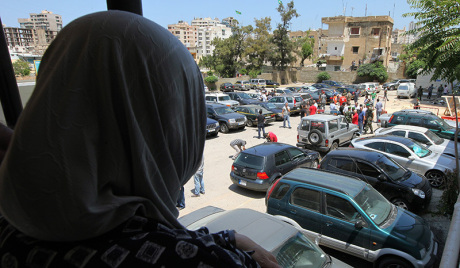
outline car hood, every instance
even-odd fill
[[[239,102],[232,100],[229,100],[225,101],[219,101],[219,103],[224,104],[235,105],[239,105]]]
[[[433,164],[437,167],[443,171],[443,169],[445,169],[452,170],[455,166],[455,161],[454,157],[453,157],[432,152],[431,154],[421,159],[428,162]]]
[[[414,172],[410,171],[409,172],[411,173],[410,176],[402,180],[398,181],[399,184],[412,188],[413,188],[421,183],[423,179],[421,176]]]
[[[261,103],[261,101],[254,99],[244,99],[241,101],[247,104],[256,104]]]
[[[235,112],[234,113],[230,113],[218,115],[218,116],[227,120],[229,119],[244,118],[245,116]]]
[[[429,227],[425,220],[418,216],[406,210],[398,208],[398,214],[395,220],[393,225],[389,227],[391,234],[413,245],[422,244],[418,246],[420,247],[429,248],[431,240],[431,232]]]
[[[207,125],[219,123],[215,120],[210,118],[207,118],[207,122],[206,123]]]

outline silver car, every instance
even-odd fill
[[[249,209],[238,209],[226,211],[216,207],[208,206],[193,212],[180,218],[179,222],[184,225],[187,229],[194,230],[198,229],[202,227],[207,227],[211,233],[217,232],[228,229],[233,230],[248,237],[275,256],[278,263],[283,267],[350,267],[350,266],[326,254],[319,246],[312,242],[302,233],[303,229],[294,221],[288,218],[280,216],[274,216]]]
[[[355,139],[351,141],[351,146],[355,148],[359,148],[372,150],[380,152],[391,158],[406,168],[412,171],[425,176],[433,187],[440,187],[445,183],[445,179],[448,172],[453,172],[455,165],[455,158],[433,152],[421,144],[411,139],[397,136],[384,135],[382,136],[378,136]]]
[[[424,145],[429,149],[435,153],[444,154],[448,156],[455,157],[455,142],[447,139],[441,138],[429,129],[422,127],[407,125],[397,125],[392,127],[386,128],[380,128],[375,131],[375,135],[392,135],[410,138]],[[460,151],[460,145],[459,148],[459,153]]]

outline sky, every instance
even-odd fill
[[[221,19],[233,16],[243,25],[254,25],[254,18],[260,19],[266,17],[271,17],[273,30],[281,20],[280,16],[276,9],[278,5],[278,0],[238,0],[226,1],[216,0],[212,1],[208,0],[142,0],[144,17],[154,21],[167,29],[167,24],[174,24],[181,20],[191,23],[191,19],[208,17]],[[389,15],[394,19],[394,28],[401,29],[409,25],[413,18],[403,18],[402,14],[413,11],[405,0],[294,0],[294,6],[300,16],[291,21],[291,31],[301,30],[305,31],[310,29],[314,30],[320,28],[327,29],[327,25],[321,25],[321,17],[330,17],[342,15],[358,17],[368,15],[368,16]],[[19,27],[18,18],[29,18],[29,13],[39,13],[43,10],[47,10],[62,16],[64,26],[73,20],[83,15],[107,9],[106,0],[1,0],[0,5],[0,16],[2,23],[8,27]],[[237,14],[236,10],[241,12],[241,16]],[[288,1],[282,0],[285,5]]]

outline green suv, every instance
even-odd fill
[[[305,230],[305,234],[313,241],[325,246],[347,253],[374,263],[374,267],[431,267],[437,258],[438,245],[428,224],[424,219],[408,211],[393,205],[371,186],[357,178],[320,170],[304,168],[297,168],[273,183],[267,192],[266,199],[267,213],[283,217],[286,222],[298,223]]]

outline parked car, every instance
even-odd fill
[[[262,94],[260,93],[249,92],[245,93],[247,94],[252,98],[257,100],[261,100],[261,96]]]
[[[277,88],[275,91],[275,93],[279,95],[288,94],[293,94],[294,92],[289,89],[285,88]]]
[[[300,96],[286,95],[283,95],[279,96],[275,96],[271,98],[268,102],[274,104],[278,108],[282,109],[285,105],[286,101],[287,102],[292,114],[299,114],[300,112],[300,104],[301,104],[303,100]]]
[[[293,220],[293,224],[297,223],[305,229],[305,233],[312,241],[316,241],[321,245],[338,250],[374,263],[374,267],[431,267],[437,259],[438,251],[438,245],[428,223],[420,217],[391,203],[370,185],[363,181],[353,177],[325,171],[305,168],[298,168],[285,175],[274,183],[267,192],[266,198],[267,214],[284,216],[285,221]]]
[[[302,88],[306,90],[313,91],[317,91],[318,89],[316,87],[312,86],[303,85]]]
[[[303,117],[297,129],[298,134],[297,137],[297,146],[299,147],[311,149],[317,151],[326,152],[331,151],[359,136],[359,129],[357,125],[347,123],[343,115],[316,114]]]
[[[396,125],[411,125],[424,127],[430,130],[438,136],[445,139],[454,140],[455,134],[455,127],[448,124],[444,119],[440,118],[431,112],[423,110],[409,109],[411,110],[403,110],[396,112],[392,114],[385,114],[380,117],[381,127],[390,127]]]
[[[312,85],[314,87],[318,89],[319,90],[323,89],[324,88],[333,88],[329,85],[324,83],[316,83]]]
[[[412,82],[408,79],[397,79],[390,82],[388,82],[383,84],[383,88],[388,88],[388,90],[396,90],[398,88],[399,84],[403,83],[407,83]]]
[[[178,219],[180,223],[188,229],[196,230],[205,226],[211,233],[215,233],[225,230],[233,230],[248,237],[266,250],[272,253],[280,266],[284,267],[349,267],[348,265],[328,255],[318,246],[302,234],[301,228],[297,228],[283,221],[277,217],[250,209],[242,208],[228,211],[212,206],[208,206],[190,213]]]
[[[266,109],[259,105],[242,105],[235,108],[234,111],[243,115],[247,117],[246,125],[249,126],[257,126],[258,122],[257,117],[259,114],[259,110],[262,110],[262,115],[266,116],[265,117],[265,124],[268,124],[274,122],[276,114]]]
[[[455,142],[447,139],[441,138],[429,129],[422,127],[406,125],[396,125],[389,128],[379,128],[374,132],[376,136],[385,135],[391,135],[400,136],[412,139],[424,145],[429,149],[435,153],[443,154],[448,156],[455,157]],[[458,148],[460,153],[460,145]]]
[[[255,78],[250,80],[250,84],[252,89],[264,88],[266,87],[266,83],[265,79],[261,79]]]
[[[327,84],[332,87],[342,87],[346,85],[344,83],[331,80],[325,80],[323,81],[322,82],[322,83]]]
[[[318,152],[307,150],[302,150],[291,145],[277,142],[269,142],[260,144],[247,149],[241,152],[234,161],[230,174],[230,179],[235,185],[252,190],[259,191],[266,191],[275,180],[296,167],[316,167],[320,161],[320,157]]]
[[[221,83],[220,88],[222,92],[234,92],[235,88],[236,87],[232,84],[227,82],[222,84]]]
[[[417,92],[416,88],[414,83],[400,83],[397,89],[397,98],[406,97],[408,98],[412,98],[416,96]]]
[[[353,95],[355,94],[359,94],[359,90],[357,88],[347,87],[341,87],[334,89],[341,94],[345,94],[349,92]]]
[[[356,177],[370,184],[387,199],[394,204],[404,209],[416,211],[426,208],[430,202],[432,194],[432,190],[429,181],[423,176],[408,170],[387,156],[379,152],[362,149],[346,148],[340,148],[330,152],[325,156],[320,164],[321,169]]]
[[[228,93],[227,93],[230,97],[233,100],[237,101],[241,105],[257,104],[261,102],[260,100],[256,100],[250,97],[247,93],[241,92],[230,92]]]
[[[434,153],[421,144],[411,139],[402,137],[389,135],[385,136],[376,136],[356,139],[352,140],[351,145],[352,147],[357,148],[367,149],[380,152],[391,158],[401,165],[410,170],[423,175],[429,180],[432,186],[438,188],[444,184],[447,172],[452,172],[455,167],[455,159],[452,157]]]
[[[209,118],[207,118],[207,122],[206,126],[207,132],[207,136],[217,136],[219,129],[220,131],[220,126],[218,122],[216,120]]]
[[[281,86],[280,85],[280,84],[271,80],[265,80],[266,86],[268,88],[272,88]]]
[[[323,88],[313,92],[310,92],[311,98],[315,100],[318,103],[320,103],[320,96],[322,93],[322,91],[324,91],[326,95],[327,98],[326,101],[327,104],[330,104],[333,99],[333,97],[335,93],[335,88],[333,91],[332,88]]]
[[[230,129],[244,129],[246,124],[246,120],[247,120],[245,116],[235,112],[227,106],[220,104],[206,104],[207,112],[207,116],[212,119],[218,121],[220,126],[220,131],[224,133],[228,133]]]
[[[259,105],[270,111],[275,114],[275,120],[283,120],[282,111],[282,109],[275,107],[277,106],[273,103],[267,102],[261,102],[261,103],[257,105]]]
[[[239,105],[239,102],[230,99],[229,95],[221,93],[206,93],[205,96],[206,103],[211,103],[209,104],[216,103],[225,105],[229,107],[235,107]]]
[[[370,94],[376,91],[375,84],[372,82],[368,82],[364,83],[361,83],[359,89],[361,93],[361,96],[365,96],[367,91],[367,94]]]
[[[249,90],[251,86],[250,87],[250,82],[246,80],[242,80],[244,81],[236,81],[236,83],[234,85],[238,87],[237,89],[242,90],[247,91]]]

